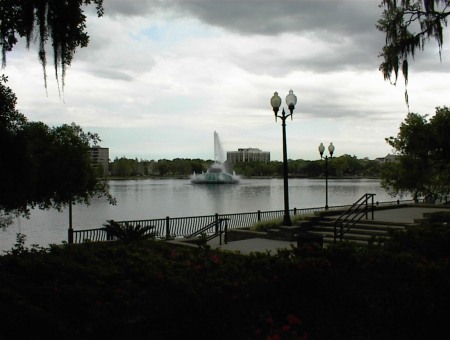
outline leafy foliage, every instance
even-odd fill
[[[22,213],[27,215],[30,208],[37,207],[44,209],[52,207],[59,209],[74,202],[87,204],[92,197],[106,196],[110,202],[114,203],[113,197],[109,194],[106,180],[99,179],[90,163],[89,149],[91,144],[96,144],[100,140],[97,134],[83,131],[80,127],[73,123],[51,128],[41,122],[30,122],[15,109],[16,99],[15,95],[6,85],[7,78],[3,77],[0,82],[0,103],[2,104],[0,114],[0,161],[2,165],[0,169],[0,211],[7,214],[12,213]],[[1,221],[7,222],[6,218]]]
[[[282,217],[270,220],[262,221],[256,223],[250,227],[250,230],[255,231],[266,231],[269,229],[275,229],[283,225],[283,219]],[[292,222],[294,226],[296,225],[300,225],[300,222],[304,221],[308,219],[308,216],[302,215],[291,215],[290,217]]]
[[[29,338],[102,339],[106,338],[161,339],[195,338],[200,339],[265,339],[269,338],[306,339],[440,339],[447,329],[450,275],[448,268],[449,247],[439,247],[437,252],[428,247],[412,247],[408,245],[421,241],[420,237],[411,237],[411,243],[407,238],[412,231],[408,230],[400,237],[394,235],[394,245],[362,247],[344,243],[317,251],[307,247],[281,251],[272,256],[262,253],[246,256],[213,250],[206,252],[190,247],[182,247],[162,241],[90,243],[52,247],[44,251],[29,250],[18,244],[16,251],[0,257],[0,317],[2,321],[2,338]],[[443,231],[430,229],[436,240]],[[448,240],[448,233],[440,237]]]
[[[109,237],[116,238],[125,242],[130,242],[134,241],[147,239],[155,237],[155,234],[150,232],[155,227],[151,226],[142,227],[141,225],[133,225],[126,223],[123,225],[112,220],[104,225],[109,236]]]
[[[441,55],[443,40],[443,29],[447,24],[447,18],[450,14],[450,0],[382,0],[380,7],[384,7],[382,17],[378,22],[377,28],[385,34],[386,38],[386,43],[380,55],[384,60],[380,66],[380,69],[384,76],[385,80],[392,80],[396,83],[400,69],[405,80],[405,86],[408,81],[409,57],[414,58],[417,49],[424,49],[426,41],[432,38],[437,42],[439,50],[439,55]],[[405,90],[405,99],[408,104],[408,94]]]
[[[6,66],[6,53],[12,50],[14,46],[18,41],[18,37],[26,39],[28,49],[30,44],[35,38],[39,45],[38,50],[38,55],[44,71],[44,82],[47,87],[46,73],[47,57],[46,47],[50,38],[52,44],[54,60],[55,75],[58,81],[58,69],[61,73],[62,88],[64,89],[64,81],[67,67],[70,65],[77,47],[86,47],[89,41],[89,37],[86,32],[86,18],[82,6],[95,3],[98,16],[103,16],[103,0],[1,0],[0,5],[0,43],[2,51],[2,66]]]
[[[409,113],[404,121],[400,126],[397,137],[386,138],[387,143],[393,147],[398,155],[397,162],[386,163],[381,174],[382,186],[394,195],[398,194],[411,193],[414,199],[423,196],[434,199],[442,195],[448,195],[450,191],[450,142],[448,134],[450,130],[450,111],[448,107],[438,108],[435,115],[429,120],[424,116],[414,113]]]

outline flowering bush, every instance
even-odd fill
[[[255,339],[274,340],[308,340],[308,333],[304,330],[303,323],[300,318],[296,315],[292,314],[288,314],[287,317],[282,320],[276,320],[270,315],[265,318],[261,326],[255,330]]]
[[[169,339],[186,338],[209,339],[423,339],[439,338],[447,328],[450,275],[448,264],[448,249],[441,249],[441,254],[430,256],[428,246],[415,253],[411,247],[378,246],[360,247],[344,243],[321,249],[303,247],[280,251],[276,254],[255,253],[249,256],[193,247],[178,246],[164,241],[142,240],[130,243],[119,242],[74,244],[36,250],[25,248],[20,237],[17,248],[0,258],[0,318],[2,322],[2,339],[23,338],[62,338],[69,339],[92,338]],[[394,239],[394,245],[401,244],[400,239]]]

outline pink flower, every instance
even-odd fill
[[[290,314],[287,318],[289,326],[290,325],[301,325],[302,323],[302,322],[297,316]]]
[[[290,325],[283,325],[281,329],[283,332],[289,332],[290,330]]]
[[[215,254],[210,257],[210,258],[212,262],[216,264],[220,263],[220,257],[216,254]]]

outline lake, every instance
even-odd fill
[[[91,205],[74,205],[73,210],[73,226],[75,230],[101,227],[106,220],[130,220],[163,218],[167,216],[174,217],[194,216],[230,213],[238,213],[284,209],[283,179],[242,179],[239,184],[229,185],[194,185],[187,179],[146,179],[144,180],[109,180],[111,194],[117,199],[117,206],[109,205],[104,198],[92,200]],[[60,243],[67,240],[68,218],[68,209],[61,212],[55,210],[43,211],[34,209],[29,219],[21,217],[15,219],[14,224],[4,231],[0,231],[0,251],[9,250],[14,245],[17,232],[27,235],[27,245],[34,244],[45,246],[51,243]],[[380,202],[397,200],[397,197],[390,197],[380,186],[379,179],[333,179],[328,182],[329,206],[344,205],[353,203],[366,193],[376,193],[375,200]],[[300,208],[323,207],[325,203],[325,179],[289,179],[289,194],[290,208]]]

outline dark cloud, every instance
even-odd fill
[[[384,43],[384,37],[376,30],[375,25],[381,14],[381,10],[378,6],[379,2],[375,0],[189,0],[142,0],[138,1],[108,0],[105,4],[106,15],[119,16],[143,16],[161,11],[168,11],[176,17],[193,17],[206,24],[243,36],[273,36],[273,46],[268,46],[268,54],[277,48],[277,36],[287,33],[299,36],[305,35],[317,41],[329,43],[329,50],[320,56],[312,56],[299,45],[292,45],[292,60],[285,60],[283,65],[270,64],[272,58],[254,57],[251,64],[243,65],[248,62],[242,59],[242,51],[236,55],[235,62],[250,71],[260,72],[264,69],[267,73],[278,72],[280,66],[288,68],[293,66],[298,70],[323,71],[352,68],[357,69],[377,68],[381,61],[377,57]]]
[[[381,13],[377,0],[174,0],[170,1],[158,0],[135,0],[131,1],[115,0],[107,0],[105,4],[106,15],[141,16],[163,10],[172,12],[181,15],[188,15],[196,18],[205,23],[243,34],[253,34],[274,35],[289,32],[303,32],[320,30],[325,31],[347,33],[358,33],[373,30]]]

